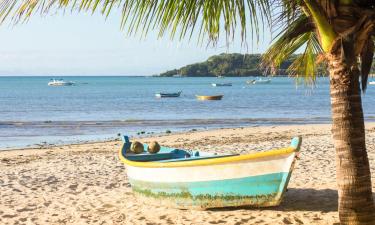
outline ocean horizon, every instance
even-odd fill
[[[55,77],[75,82],[74,86],[58,87],[53,87],[46,85],[52,77],[44,76],[0,76],[0,150],[51,144],[59,144],[110,139],[116,138],[118,134],[139,135],[146,135],[158,133],[187,131],[194,129],[200,130],[215,128],[268,125],[326,123],[330,123],[331,119],[330,111],[329,82],[328,78],[318,78],[313,88],[302,85],[296,86],[294,78],[280,77],[273,77],[271,84],[257,85],[247,85],[245,80],[258,79],[250,77],[237,77],[221,79],[209,77],[191,78],[170,78],[146,76],[61,76]],[[368,96],[375,92],[375,87],[369,85],[367,94],[363,95],[363,105],[366,121],[375,121],[375,107],[372,99]],[[155,98],[155,92],[176,92],[182,91],[181,97],[177,98],[159,99]],[[194,97],[198,95],[225,95],[221,101],[199,101]],[[234,85],[230,87],[212,87],[210,83],[224,83],[230,82]]]

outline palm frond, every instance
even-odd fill
[[[318,69],[320,68],[322,62],[316,58],[323,52],[321,48],[320,44],[314,32],[307,33],[308,38],[304,52],[295,59],[293,63],[289,66],[288,70],[289,74],[297,79],[297,83],[302,78],[306,85],[314,85],[315,83],[316,77],[319,73]]]
[[[309,33],[311,33],[314,27],[313,26],[308,19],[308,18],[302,15],[292,22],[289,26],[285,27],[285,30],[277,35],[275,39],[276,41],[272,44],[264,55],[263,54],[262,64],[261,66],[271,71],[271,73],[275,73],[282,63],[292,55],[298,49],[309,40]]]
[[[115,7],[122,7],[121,28],[126,29],[129,34],[140,33],[145,36],[150,29],[157,29],[160,37],[169,32],[171,39],[175,37],[178,32],[178,38],[190,37],[197,27],[201,35],[208,36],[209,41],[216,42],[221,34],[225,34],[227,39],[232,38],[236,30],[239,30],[242,40],[246,40],[246,36],[249,30],[252,35],[259,36],[260,32],[260,26],[265,23],[271,23],[271,4],[269,0],[216,0],[212,1],[202,0],[3,0],[0,4],[0,21],[10,18],[14,22],[21,22],[27,20],[36,12],[45,13],[62,9],[89,11],[93,13],[98,11],[108,17]]]
[[[305,47],[304,52],[296,57],[288,69],[288,73],[296,78],[299,83],[301,77],[304,79],[305,84],[314,84],[317,74],[322,67],[319,67],[317,61],[317,56],[323,52],[315,31],[314,25],[305,14],[300,14],[298,18],[296,18],[284,27],[284,30],[275,37],[275,41],[263,56],[262,63],[262,67],[263,67],[273,74],[277,73],[278,69],[283,62],[292,57],[295,52],[300,48]]]

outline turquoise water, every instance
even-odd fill
[[[245,81],[254,78],[165,78],[143,77],[102,77],[60,77],[77,83],[73,86],[61,87],[46,86],[50,77],[0,77],[0,148],[18,147],[27,145],[45,143],[60,143],[99,139],[115,137],[117,133],[135,134],[141,131],[148,133],[168,130],[175,131],[221,127],[311,123],[330,123],[330,103],[328,91],[328,78],[319,78],[314,89],[302,86],[296,87],[294,79],[288,78],[273,78],[271,84],[246,86]],[[363,98],[366,121],[375,118],[375,108],[372,97],[375,92],[375,86],[370,85],[366,94]],[[182,94],[180,98],[157,99],[153,96],[157,91],[175,92],[181,90]],[[224,98],[220,101],[199,101],[195,99],[195,94],[202,95],[224,94]],[[233,82],[233,87],[212,87],[211,82]]]

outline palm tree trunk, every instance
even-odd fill
[[[333,54],[328,57],[330,73],[330,89],[332,113],[332,131],[335,149],[336,149],[336,167],[339,203],[339,215],[341,224],[362,224],[375,225],[375,209],[372,195],[371,178],[368,156],[366,151],[365,138],[364,120],[361,99],[361,95],[359,83],[359,72],[357,63],[355,57],[349,57],[344,54]]]

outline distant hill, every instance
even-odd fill
[[[160,74],[160,76],[166,77],[175,75],[177,74],[182,76],[193,77],[203,77],[226,76],[230,77],[253,76],[262,76],[266,72],[259,68],[259,64],[261,60],[261,54],[237,54],[239,53],[227,54],[223,53],[223,54],[212,56],[208,58],[205,62],[191,64],[183,67],[179,69],[170,70]],[[283,75],[287,75],[287,71],[288,66],[292,63],[292,60],[295,56],[293,56],[292,59],[286,61],[282,64],[277,74]]]
[[[209,57],[205,62],[196,63],[185,66],[179,69],[170,70],[160,74],[159,76],[165,77],[169,77],[175,75],[179,75],[189,77],[207,77],[222,76],[233,77],[256,76],[262,76],[267,75],[264,70],[259,67],[261,60],[261,54],[240,54],[236,53],[230,54],[222,53],[222,54]],[[286,76],[288,74],[287,69],[298,55],[292,55],[289,59],[282,63],[279,70],[277,74]],[[321,66],[318,70],[318,74],[323,75],[328,74],[325,66]],[[371,70],[370,76],[375,77],[375,65],[373,62]]]

